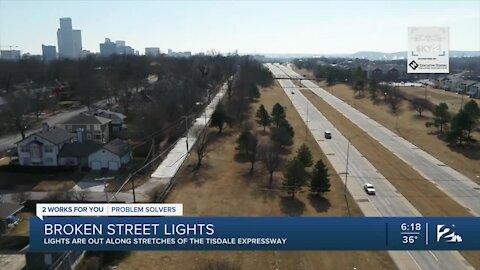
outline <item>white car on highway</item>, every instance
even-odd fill
[[[364,185],[364,189],[367,194],[370,195],[375,195],[376,193],[375,189],[373,185],[369,183],[365,183]]]

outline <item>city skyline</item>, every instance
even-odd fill
[[[178,2],[154,1],[68,1],[67,3],[58,1],[12,1],[0,0],[0,42],[2,46],[15,45],[22,53],[41,54],[42,44],[56,45],[56,33],[59,18],[69,17],[74,21],[75,28],[82,31],[83,49],[99,53],[99,45],[108,37],[114,37],[114,40],[125,40],[129,45],[143,54],[145,47],[159,47],[162,52],[166,52],[170,47],[175,51],[205,52],[212,49],[223,53],[237,51],[241,53],[264,53],[268,54],[285,53],[339,54],[366,51],[396,52],[406,50],[407,27],[414,25],[434,25],[450,27],[450,49],[455,50],[480,50],[480,3],[473,1],[442,2],[442,5],[435,5],[430,2],[415,2],[411,1],[358,3],[354,2],[329,2],[325,1],[313,2],[218,2],[214,1],[200,2],[182,1]],[[450,14],[462,14],[462,16],[447,16]],[[394,15],[402,19],[394,20]],[[364,18],[376,18],[371,21]]]

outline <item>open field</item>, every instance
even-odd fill
[[[332,191],[326,195],[324,199],[310,196],[307,190],[298,193],[294,199],[279,190],[283,178],[281,172],[275,172],[274,189],[267,189],[268,175],[261,164],[257,162],[254,174],[248,174],[250,164],[234,161],[236,141],[240,130],[226,129],[224,135],[216,136],[210,146],[211,150],[205,160],[203,167],[196,172],[192,168],[196,161],[195,155],[190,155],[177,176],[177,183],[167,199],[168,202],[184,203],[184,216],[348,216],[349,212],[353,216],[362,216],[361,212],[350,197],[348,206],[345,200],[341,181],[332,168],[301,120],[297,112],[291,107],[290,102],[280,87],[277,85],[263,90],[261,100],[252,106],[252,116],[262,102],[269,111],[277,101],[287,107],[287,117],[295,131],[295,142],[290,155],[294,155],[297,148],[304,142],[310,147],[315,160],[321,158],[327,163],[331,176]],[[216,251],[208,252],[152,252],[133,252],[119,264],[118,269],[149,269],[153,266],[160,269],[194,269],[209,259],[220,259],[229,261],[245,269],[396,269],[387,252],[340,252],[336,251],[322,252],[288,252],[266,251],[259,252],[247,251],[223,252]],[[259,126],[257,129],[261,137],[268,137]]]
[[[458,112],[463,105],[471,100],[475,100],[479,104],[480,100],[471,99],[467,96],[463,95],[464,96],[451,92],[445,91],[441,89],[436,89],[428,87],[423,88],[417,87],[398,87],[402,92],[410,96],[424,98],[426,93],[428,101],[429,99],[433,104],[438,104],[443,102],[447,104],[451,112]]]
[[[351,138],[351,142],[362,154],[386,179],[390,181],[395,188],[424,216],[471,216],[471,214],[463,207],[437,188],[435,185],[423,177],[411,167],[378,142],[340,113],[322,99],[309,90],[302,90],[302,92],[329,121],[345,136]],[[462,253],[475,268],[480,268],[480,252],[474,253]]]
[[[480,132],[475,132],[471,134],[478,141],[470,146],[450,146],[437,135],[434,128],[429,128],[425,127],[425,122],[431,119],[432,115],[428,110],[423,112],[423,117],[418,117],[417,112],[411,109],[409,102],[403,101],[400,107],[400,111],[397,118],[390,110],[389,106],[380,101],[377,105],[367,97],[361,98],[356,98],[349,85],[339,84],[327,87],[323,81],[319,85],[337,97],[351,105],[363,113],[394,132],[398,134],[415,145],[476,182],[480,184],[480,166],[478,166],[480,159]],[[453,93],[446,93],[440,90],[440,94],[446,94],[450,96]],[[434,90],[438,93],[437,89],[432,89],[429,93]],[[423,94],[425,90],[422,88]]]

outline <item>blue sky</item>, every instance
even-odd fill
[[[351,53],[363,50],[391,52],[407,50],[407,26],[450,26],[450,49],[455,50],[480,50],[480,1],[300,1],[142,1],[138,0],[126,1],[98,1],[94,0],[72,1],[48,1],[0,0],[0,42],[1,46],[18,45],[20,50],[36,54],[41,52],[41,44],[56,45],[56,31],[59,26],[59,17],[71,17],[74,29],[82,30],[83,48],[95,52],[99,51],[99,44],[106,37],[116,40],[124,40],[131,46],[143,53],[145,47],[159,47],[163,52],[170,48],[176,51],[189,50],[195,52],[206,51],[212,49],[223,52],[230,52],[237,50],[241,53]]]

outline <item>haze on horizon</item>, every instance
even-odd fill
[[[41,54],[41,44],[57,46],[56,34],[60,17],[72,17],[73,29],[81,29],[83,49],[98,53],[100,44],[107,37],[113,40],[124,40],[130,46],[143,53],[145,47],[159,47],[163,53],[169,48],[178,51],[204,52],[213,49],[220,52],[259,53],[273,54],[282,53],[338,54],[365,51],[397,52],[406,50],[407,42],[407,26],[450,26],[450,50],[480,50],[480,1],[443,1],[439,3],[431,1],[334,1],[260,1],[104,1],[22,1],[0,0],[0,42],[2,46],[17,45],[17,49],[34,54]]]

